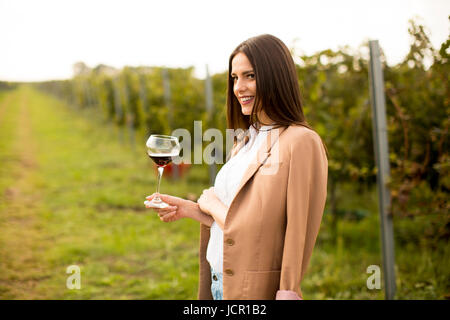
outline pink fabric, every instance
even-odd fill
[[[298,295],[295,291],[285,290],[278,290],[276,296],[276,300],[303,300],[302,298],[298,296]]]

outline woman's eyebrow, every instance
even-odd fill
[[[254,70],[252,69],[244,71],[241,73],[244,75],[246,75],[250,73],[254,73]],[[233,71],[230,75],[232,76],[236,75]]]

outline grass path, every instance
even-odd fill
[[[10,94],[1,104],[0,111],[0,124],[4,139],[5,130],[9,132],[9,138],[1,140],[3,147],[7,147],[7,153],[2,153],[2,174],[7,172],[10,182],[4,190],[2,200],[6,201],[2,206],[0,245],[0,294],[8,298],[21,297],[24,292],[28,292],[31,299],[42,298],[34,289],[39,281],[47,277],[46,273],[47,267],[39,258],[39,253],[42,249],[42,235],[39,231],[42,226],[41,221],[34,211],[29,209],[40,203],[40,195],[37,189],[33,188],[33,177],[37,172],[36,147],[32,134],[32,130],[27,107],[29,103],[27,95]]]
[[[150,163],[143,153],[121,145],[113,134],[106,129],[100,130],[60,102],[29,87],[22,87],[16,91],[7,93],[0,102],[0,219],[0,299],[195,299],[197,284],[197,257],[198,225],[190,221],[174,224],[164,224],[141,205],[145,196],[152,193],[155,185],[154,176]],[[199,193],[204,187],[183,181],[173,184],[166,180],[162,184],[162,190],[185,197],[182,190]],[[66,267],[77,264],[81,269],[81,290],[66,289]]]

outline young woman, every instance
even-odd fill
[[[289,51],[282,41],[272,35],[262,35],[244,41],[232,53],[229,60],[227,107],[227,120],[229,129],[245,129],[247,134],[236,141],[229,159],[217,174],[214,187],[204,190],[197,203],[168,195],[161,195],[162,200],[170,204],[168,208],[156,209],[162,221],[168,222],[188,217],[201,222],[200,249],[200,272],[199,299],[302,299],[300,284],[307,268],[318,233],[326,200],[328,163],[325,148],[320,137],[306,122],[302,108],[298,81],[294,63]],[[146,198],[152,199],[154,194]]]

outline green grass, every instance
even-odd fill
[[[154,172],[149,160],[140,152],[120,143],[115,133],[98,127],[98,123],[86,120],[82,113],[71,109],[57,101],[25,86],[11,95],[10,101],[0,107],[6,113],[2,119],[1,139],[1,160],[8,159],[8,168],[2,166],[0,192],[7,201],[2,201],[2,220],[1,253],[0,298],[109,299],[183,299],[196,297],[197,271],[198,225],[192,221],[168,224],[162,223],[153,212],[142,207],[145,196],[153,193],[156,185]],[[207,186],[187,184],[187,180],[176,183],[164,179],[161,186],[162,192],[185,196],[183,189],[198,195]],[[31,236],[36,247],[30,251],[31,261],[21,263],[20,253],[11,251],[11,244]],[[66,267],[77,264],[81,269],[82,290],[67,290],[66,285]],[[18,234],[10,223],[20,215],[34,223]],[[32,168],[24,168],[22,158],[29,158],[34,164]],[[30,286],[30,290],[21,289],[15,279]],[[29,135],[20,134],[21,128],[29,126]],[[14,179],[15,172],[25,172],[20,180]],[[24,198],[19,195],[32,194],[33,199]],[[6,199],[5,195],[11,193],[18,195]],[[37,265],[41,266],[42,275],[37,272]],[[16,268],[22,268],[19,276]]]
[[[145,134],[138,133],[135,146],[125,142],[129,138],[110,125],[105,124],[95,109],[81,111],[25,85],[14,91],[0,93],[0,299],[196,299],[198,277],[198,256],[199,224],[186,219],[173,223],[162,223],[154,213],[143,207],[144,197],[154,192],[156,174],[143,149]],[[337,240],[330,233],[330,215],[325,213],[318,240],[302,288],[305,299],[384,299],[384,290],[369,290],[366,286],[368,265],[377,265],[382,267],[376,192],[372,191],[355,196],[351,186],[344,186],[339,192],[342,209],[365,209],[371,214],[359,221],[339,220]],[[397,299],[441,299],[449,296],[449,244],[441,242],[433,248],[423,237],[431,218],[423,220],[395,220],[396,251]],[[186,198],[198,196],[208,185],[207,168],[193,165],[187,176],[177,181],[162,179],[161,192]],[[81,269],[81,290],[66,289],[66,267],[77,264]]]

